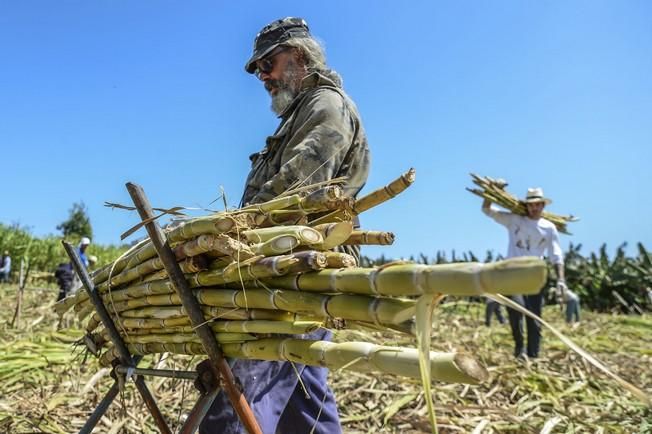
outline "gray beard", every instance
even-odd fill
[[[284,112],[294,99],[299,93],[301,80],[299,67],[294,61],[289,60],[282,77],[275,84],[278,89],[277,93],[271,96],[271,108],[274,113],[278,115]]]
[[[271,108],[273,112],[277,115],[279,115],[284,112],[297,95],[292,89],[287,88],[283,88],[278,91],[275,95],[272,95]]]

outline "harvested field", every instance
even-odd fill
[[[483,306],[453,299],[440,308],[433,324],[432,350],[471,352],[487,366],[491,375],[485,384],[477,386],[435,384],[433,389],[440,433],[473,432],[537,433],[542,432],[567,433],[589,432],[642,433],[652,432],[652,411],[603,375],[587,365],[550,334],[544,331],[543,357],[530,363],[517,362],[512,356],[512,345],[509,326],[496,323],[490,328],[484,327]],[[92,355],[83,363],[83,353],[71,345],[83,333],[57,332],[57,317],[50,306],[56,297],[56,289],[26,289],[19,328],[9,328],[16,299],[16,286],[0,286],[0,302],[4,307],[0,315],[0,433],[69,433],[78,430],[112,383],[108,370],[101,370]],[[352,433],[430,432],[420,381],[388,376],[378,376],[345,371],[331,373],[331,384],[338,400],[344,431]],[[561,314],[554,306],[544,309],[544,317],[626,379],[652,395],[652,319],[648,316],[618,316],[585,312],[579,326],[570,329],[563,323]],[[129,386],[116,400],[98,426],[97,432],[116,433],[157,432],[133,386]],[[177,428],[198,396],[190,381],[149,379],[148,383],[171,427]],[[376,343],[415,346],[410,342],[393,334],[345,331],[336,335],[336,340],[365,340]],[[191,369],[202,359],[180,356],[146,358],[140,367]]]

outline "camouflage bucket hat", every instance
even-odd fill
[[[310,37],[309,29],[306,21],[301,18],[287,17],[275,21],[265,26],[257,35],[254,42],[253,54],[246,64],[244,69],[250,74],[254,73],[256,69],[255,63],[259,60],[263,58],[275,48],[292,38]]]

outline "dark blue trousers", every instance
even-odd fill
[[[233,373],[238,380],[245,396],[264,434],[341,434],[341,430],[337,406],[332,392],[327,383],[328,369],[321,367],[307,366],[295,362],[294,367],[290,362],[247,360],[230,360]],[[220,391],[200,426],[199,434],[241,434],[246,433],[224,392]],[[319,330],[310,334],[301,336],[307,339],[330,340],[331,333],[325,330]],[[300,375],[303,386],[297,381]]]
[[[529,317],[525,318],[527,333],[527,348],[524,347],[523,324],[523,314],[513,309],[508,307],[508,313],[510,325],[515,345],[514,355],[517,357],[525,353],[530,358],[534,358],[538,357],[540,348],[541,336],[540,323]],[[540,317],[541,316],[543,299],[543,289],[539,293],[532,295],[518,295],[509,297],[514,301],[533,313]]]

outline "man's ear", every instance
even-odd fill
[[[293,47],[292,50],[292,57],[295,62],[301,67],[305,67],[306,63],[305,54],[303,50],[297,47]]]

